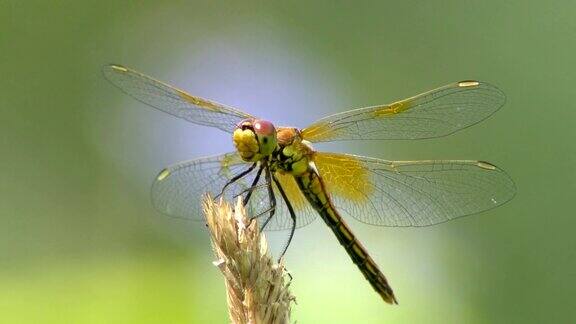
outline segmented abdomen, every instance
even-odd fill
[[[348,226],[337,212],[325,190],[324,185],[320,177],[315,170],[310,168],[308,171],[301,175],[295,177],[297,183],[300,188],[309,202],[335,234],[339,242],[346,250],[350,257],[373,287],[387,303],[398,303],[385,277],[366,250],[355,237]]]

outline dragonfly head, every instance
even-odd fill
[[[276,130],[273,124],[269,121],[258,119],[247,119],[240,122],[237,126],[233,134],[234,143],[241,157],[246,161],[255,162],[273,153],[277,146]]]

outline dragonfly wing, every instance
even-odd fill
[[[173,217],[195,220],[203,220],[201,199],[207,193],[214,197],[219,194],[227,183],[235,176],[249,169],[252,164],[244,162],[236,152],[232,152],[221,155],[197,159],[176,164],[161,171],[158,175],[152,187],[152,202],[156,209],[163,213]],[[310,223],[317,217],[298,188],[293,178],[287,175],[276,175],[294,208],[296,213],[296,226],[301,227]],[[249,215],[253,217],[263,214],[258,218],[261,223],[266,219],[267,212],[272,205],[263,173],[254,189],[247,208]],[[274,184],[274,190],[277,203],[274,216],[266,226],[265,230],[283,230],[292,228],[292,220],[285,203]],[[254,182],[257,172],[257,167],[252,172],[227,187],[222,197],[229,201],[236,201],[238,196],[245,195]]]
[[[194,96],[160,81],[154,79],[141,73],[119,65],[108,65],[103,67],[103,73],[105,78],[124,92],[136,99],[150,106],[175,116],[197,124],[209,126],[218,128],[227,132],[232,132],[240,121],[247,118],[253,118],[252,116],[239,110],[209,100]]]
[[[232,152],[216,156],[201,158],[176,164],[161,171],[156,178],[152,187],[152,201],[155,208],[161,212],[174,217],[196,220],[203,220],[201,206],[201,201],[205,193],[211,194],[213,197],[219,194],[227,182],[236,175],[248,169],[251,164],[244,162],[236,152]],[[237,193],[248,187],[251,184],[242,178],[230,187],[225,198],[230,199]]]
[[[485,211],[501,205],[512,199],[516,191],[514,183],[504,171],[487,162],[463,160],[407,161],[389,161],[372,158],[332,153],[315,153],[314,162],[338,210],[353,217],[362,222],[376,225],[391,226],[426,226],[441,223],[452,219]]]
[[[275,176],[280,183],[282,188],[286,194],[294,210],[296,219],[296,228],[300,228],[309,224],[317,218],[317,214],[312,208],[298,187],[292,175],[276,173]],[[273,184],[274,193],[276,202],[275,214],[267,224],[264,230],[271,231],[288,230],[292,228],[292,219],[286,204],[282,197],[276,184]],[[272,204],[269,198],[268,190],[266,186],[266,182],[263,175],[250,200],[250,206],[249,213],[254,216],[259,215],[270,208]],[[258,217],[260,224],[263,224],[269,214],[267,213]]]
[[[403,100],[391,104],[362,108],[348,111],[329,116],[322,119],[302,130],[302,137],[311,142],[322,142],[344,140],[388,139],[416,139],[433,138],[448,135],[482,121],[497,111],[505,102],[505,94],[496,87],[487,83],[475,81],[461,81]]]

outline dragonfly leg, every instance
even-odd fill
[[[238,174],[230,179],[224,186],[221,191],[215,198],[216,199],[223,195],[227,187],[240,179],[248,174],[256,167],[257,163],[254,163],[246,170]]]
[[[267,187],[267,185],[265,182],[264,184],[254,185],[256,186],[249,187],[243,190],[238,193],[237,193],[231,198],[235,199],[238,197],[243,195],[256,189]]]
[[[251,192],[257,189],[262,188],[263,188],[267,186],[268,185],[264,183],[264,184],[257,185],[249,187],[235,194],[232,198],[232,200],[236,200],[238,197],[242,196],[247,193],[253,193]],[[245,199],[247,198],[243,198],[243,201],[246,200],[246,205],[248,202],[249,201]],[[251,197],[247,196],[249,200],[249,198]]]
[[[272,186],[271,187],[271,182],[269,173],[270,171],[268,170],[265,176],[267,180],[265,184],[256,186],[252,186],[252,187],[246,190],[246,191],[250,191],[258,187],[265,186],[268,188],[269,199],[270,199],[271,204],[269,208],[262,212],[256,215],[251,217],[251,219],[256,219],[268,213],[270,213],[269,218],[268,216],[264,223],[261,227],[259,231],[263,231],[266,225],[272,217],[274,215],[276,207],[276,201]],[[263,169],[262,167],[259,171],[261,173]]]
[[[282,197],[285,202],[291,218],[292,220],[292,225],[290,234],[285,246],[281,254],[280,253],[279,262],[282,257],[283,257],[287,250],[293,238],[296,226],[296,216],[293,208],[282,187],[280,183],[277,179],[276,177],[272,176],[273,179]]]
[[[274,216],[276,207],[276,198],[273,190],[272,183],[272,179],[271,172],[269,168],[266,168],[266,174],[265,174],[267,186],[268,186],[268,193],[271,204],[269,212],[270,212],[270,214],[264,222],[260,230],[263,231],[265,227],[272,218]]]
[[[264,165],[262,164],[259,169],[252,183],[248,189],[244,191],[241,193],[243,193],[246,191],[248,192],[246,196],[243,200],[243,204],[245,207],[248,203],[253,191],[257,186],[257,184],[260,178],[262,172],[264,168]]]
[[[257,219],[268,213],[273,212],[271,211],[275,210],[276,206],[271,206],[271,207],[262,212],[254,216],[251,216],[250,219]],[[263,230],[263,226],[260,230],[262,231]]]

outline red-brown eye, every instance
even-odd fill
[[[274,126],[271,122],[264,120],[257,120],[253,123],[255,132],[259,135],[268,136],[274,135],[275,131],[275,127]]]
[[[251,129],[253,129],[253,119],[251,118],[247,118],[249,119],[245,119],[239,122],[236,127],[242,130]]]

